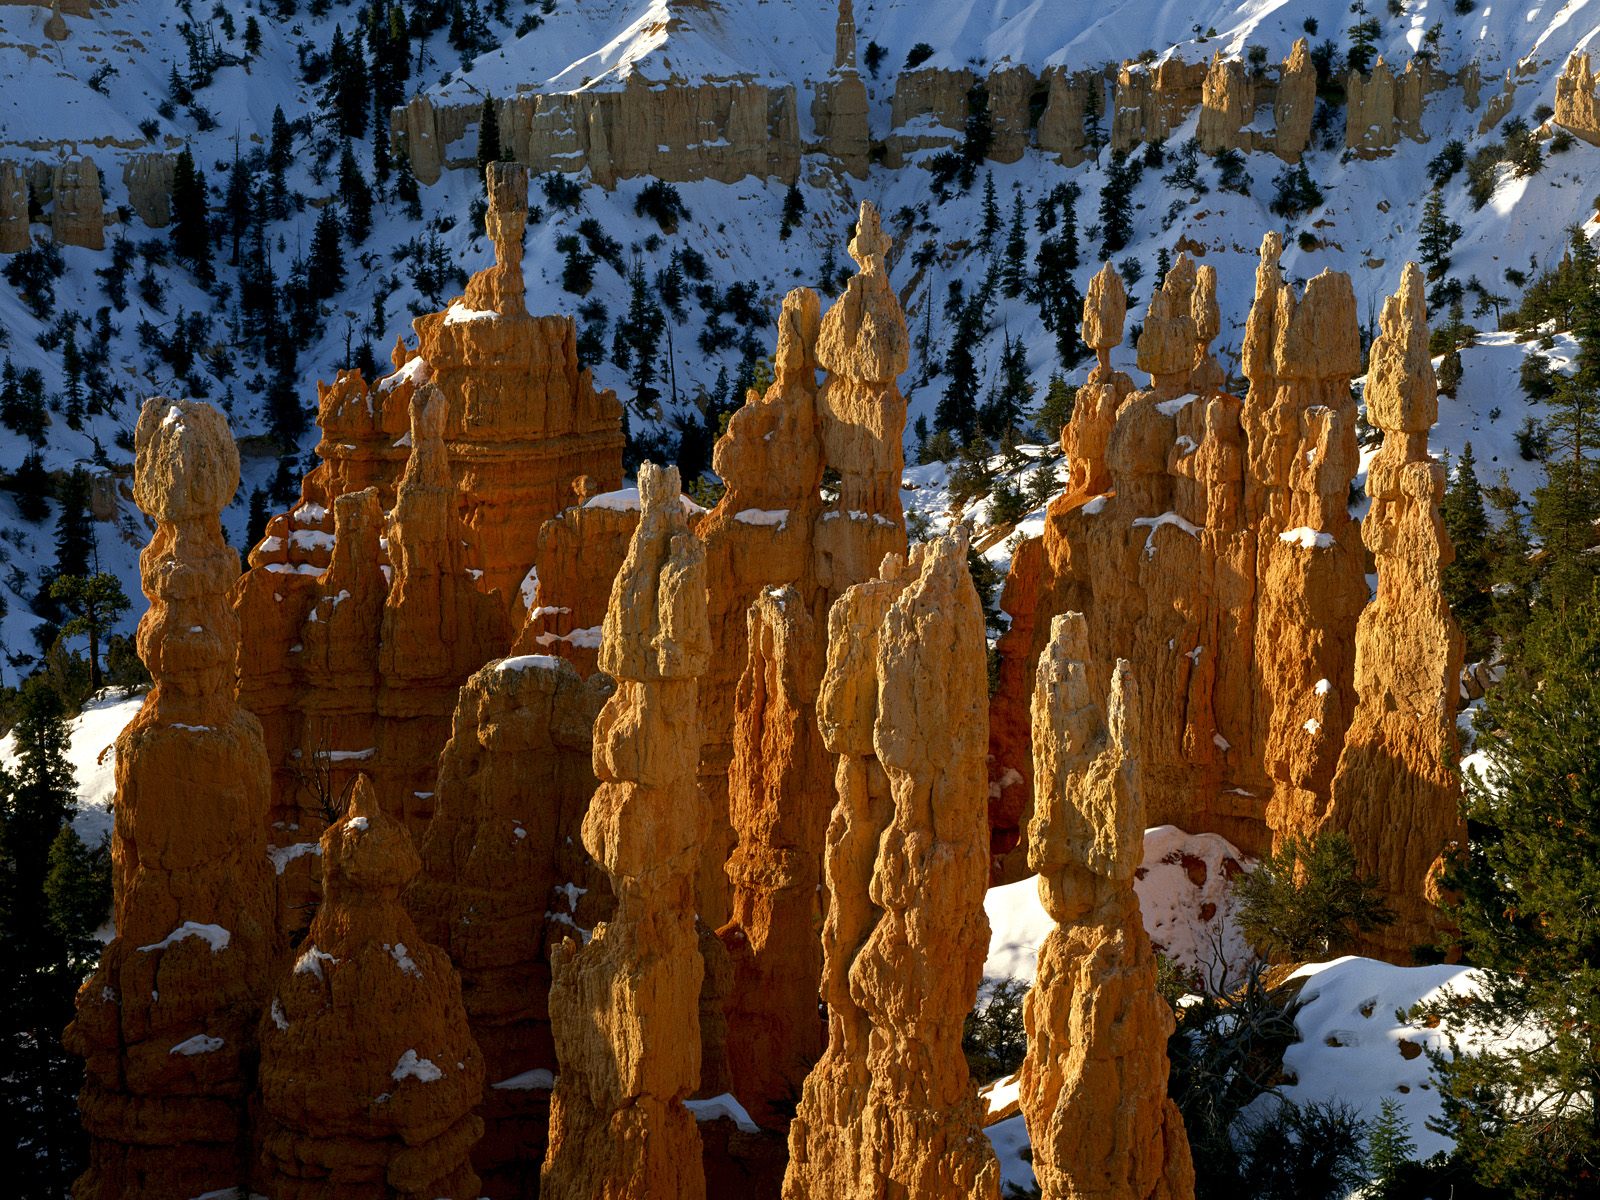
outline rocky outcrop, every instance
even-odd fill
[[[580,950],[570,938],[554,951],[550,1012],[560,1070],[552,1100],[549,1154],[542,1170],[540,1194],[555,1200],[595,1197],[701,1197],[706,1191],[694,1116],[682,1104],[700,1084],[699,1006],[703,969],[695,928],[694,885],[703,820],[695,783],[699,746],[696,691],[711,648],[705,608],[706,570],[704,545],[688,530],[675,469],[640,469],[641,520],[606,613],[600,665],[618,684],[595,724],[594,769],[601,782],[583,822],[583,843],[610,878],[618,907]]]
[[[1252,134],[1244,129],[1252,120],[1255,109],[1255,91],[1244,62],[1236,58],[1224,59],[1219,52],[1213,56],[1205,77],[1197,126],[1197,137],[1203,150],[1210,155],[1229,150],[1250,151],[1253,147]]]
[[[1296,40],[1289,56],[1281,65],[1273,104],[1275,125],[1271,149],[1286,162],[1298,163],[1309,146],[1315,113],[1317,79],[1307,40],[1302,38]]]
[[[1090,71],[1068,72],[1063,66],[1048,67],[1044,75],[1046,102],[1037,126],[1037,144],[1041,151],[1055,154],[1063,166],[1076,166],[1085,160],[1085,116],[1093,104],[1101,114],[1105,111],[1105,81],[1099,73]]]
[[[1173,1016],[1156,989],[1156,960],[1142,921],[1133,881],[1143,854],[1145,820],[1138,753],[1136,678],[1127,659],[1116,662],[1103,714],[1090,683],[1089,627],[1080,613],[1057,616],[1038,668],[1033,704],[1036,801],[1028,849],[1029,864],[1037,873],[1041,903],[1056,923],[1040,947],[1037,976],[1023,1006],[1028,1045],[1020,1076],[1021,1107],[1029,1131],[1033,1170],[1043,1195],[1181,1199],[1194,1196],[1195,1178],[1182,1118],[1167,1092],[1167,1040],[1174,1028]]]
[[[1143,63],[1124,61],[1116,75],[1110,121],[1110,143],[1113,149],[1127,152],[1144,143],[1163,140],[1178,126],[1201,99],[1207,69],[1204,63],[1187,64],[1176,58],[1168,58],[1152,66]]]
[[[1590,54],[1574,52],[1569,58],[1556,82],[1554,121],[1576,136],[1592,145],[1600,146],[1600,99],[1597,95],[1597,77],[1591,66]]]
[[[256,1030],[282,944],[275,930],[272,876],[266,853],[268,763],[259,723],[236,704],[229,686],[240,628],[225,595],[239,563],[223,536],[218,516],[239,487],[239,458],[231,432],[219,411],[199,402],[152,398],[142,408],[135,432],[135,499],[155,523],[155,534],[140,558],[141,580],[151,605],[138,626],[138,648],[154,684],[138,714],[117,739],[115,824],[112,843],[116,935],[82,989],[65,1044],[85,1060],[86,1078],[79,1109],[90,1138],[89,1166],[74,1190],[80,1200],[166,1200],[241,1187],[248,1181],[247,1103],[255,1078]]]
[[[815,87],[811,108],[812,120],[821,144],[846,172],[857,177],[865,177],[869,163],[870,137],[867,90],[857,71],[855,22],[851,0],[840,0],[836,28],[835,61],[829,76]]]
[[[591,488],[615,487],[621,476],[620,405],[578,366],[572,320],[527,315],[521,285],[521,241],[526,212],[526,172],[511,164],[490,168],[487,225],[497,257],[444,312],[417,319],[418,347],[395,346],[395,372],[370,386],[354,371],[319,391],[320,465],[306,478],[298,505],[273,518],[233,596],[247,633],[239,657],[239,699],[262,719],[274,768],[273,836],[284,871],[285,916],[312,891],[315,843],[331,804],[359,770],[371,778],[380,803],[419,839],[433,810],[434,782],[461,683],[511,644],[511,618],[521,621],[540,524],[564,509],[579,477]],[[370,488],[371,500],[340,504]]]
[[[29,193],[26,172],[17,164],[10,161],[0,161],[0,254],[9,254],[28,249],[31,244],[29,209]]]
[[[821,973],[821,861],[829,809],[817,799],[826,793],[831,767],[816,726],[815,705],[825,649],[797,588],[790,586],[765,589],[748,611],[747,664],[735,697],[734,751],[728,779],[729,818],[738,840],[726,867],[732,894],[730,926],[722,932],[732,961],[733,983],[727,1006],[728,1050],[735,1091],[759,1125],[782,1129],[788,1118],[784,1101],[798,1094],[806,1075],[822,1051],[823,1029],[816,1004]]]
[[[731,183],[751,175],[793,181],[798,175],[801,148],[794,86],[772,87],[741,79],[654,82],[633,71],[617,89],[550,93],[523,92],[495,100],[502,148],[517,163],[537,173],[590,171],[594,182],[609,189],[620,179],[646,175],[674,182],[708,179]],[[422,95],[390,114],[393,144],[408,157],[420,182],[437,182],[441,168],[477,168],[476,156],[450,157],[450,148],[479,118],[482,103],[440,107]]]
[[[1442,592],[1441,571],[1455,556],[1438,511],[1445,487],[1444,468],[1428,454],[1427,437],[1438,415],[1437,389],[1430,358],[1422,272],[1408,263],[1398,292],[1386,301],[1371,356],[1364,397],[1369,421],[1384,433],[1382,446],[1369,465],[1366,489],[1371,508],[1362,523],[1362,538],[1376,561],[1377,598],[1361,614],[1355,637],[1354,689],[1357,701],[1333,782],[1326,824],[1349,834],[1362,873],[1376,878],[1397,918],[1394,924],[1367,936],[1362,952],[1403,959],[1417,945],[1434,944],[1443,930],[1436,886],[1445,855],[1467,837],[1458,811],[1456,689],[1463,662],[1463,639]]]
[[[468,1029],[459,982],[444,951],[422,939],[399,899],[420,863],[405,827],[382,811],[366,778],[357,779],[344,815],[321,835],[324,882],[323,901],[297,956],[279,983],[260,1028],[260,1169],[254,1188],[278,1200],[321,1200],[326,1197],[381,1197],[385,1200],[475,1200],[481,1193],[468,1157],[483,1128],[474,1111],[483,1088],[484,1063]]]
[[[548,1008],[550,947],[577,928],[586,930],[609,912],[610,886],[580,849],[580,823],[596,784],[591,763],[591,728],[611,685],[602,674],[585,681],[562,659],[530,655],[491,662],[461,687],[452,734],[441,759],[434,814],[421,844],[421,871],[405,897],[422,939],[444,948],[461,979],[462,998],[473,1036],[483,1052],[487,1083],[479,1110],[487,1126],[473,1158],[489,1196],[520,1196],[536,1190],[548,1123],[549,1095],[557,1066]]]
[[[828,1048],[808,1078],[790,1133],[790,1161],[782,1192],[787,1199],[898,1194],[929,1198],[998,1197],[998,1165],[981,1129],[981,1106],[960,1049],[961,1020],[973,1002],[988,936],[982,905],[987,876],[984,806],[984,640],[982,611],[966,565],[966,536],[958,532],[913,548],[910,563],[888,555],[879,579],[850,588],[830,612],[828,665],[817,703],[820,728],[828,750],[837,755],[838,801],[829,826],[825,864],[828,904],[823,934],[823,997],[829,1009]]]
[[[122,178],[128,193],[130,204],[143,223],[151,228],[163,228],[171,223],[171,198],[176,162],[175,156],[160,153],[134,154],[123,161]]]
[[[1515,100],[1517,83],[1509,67],[1504,74],[1499,92],[1488,100],[1478,126],[1479,135],[1485,135],[1498,126],[1510,112]]]
[[[955,145],[965,127],[970,110],[969,98],[979,78],[972,70],[927,67],[902,72],[896,77],[891,98],[890,130],[885,142],[886,166],[896,169],[905,163],[907,155],[923,150],[943,150]]]
[[[105,248],[103,202],[99,172],[92,158],[84,157],[59,163],[53,168],[51,189],[52,197],[51,215],[52,241],[58,245],[77,246],[101,251]]]
[[[1405,71],[1398,76],[1380,55],[1368,76],[1352,71],[1347,77],[1346,147],[1362,158],[1386,157],[1403,136],[1419,143],[1427,140],[1421,124],[1425,81],[1415,62],[1408,62]]]

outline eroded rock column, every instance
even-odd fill
[[[676,469],[640,467],[641,520],[606,612],[600,666],[617,681],[617,690],[601,711],[595,727],[594,768],[600,783],[583,823],[583,843],[609,876],[618,902],[614,918],[597,926],[582,950],[569,939],[554,953],[550,1011],[560,1069],[552,1102],[549,1153],[541,1175],[541,1195],[556,1200],[589,1200],[595,1196],[695,1200],[705,1194],[699,1132],[683,1101],[695,1092],[700,1076],[699,1002],[703,968],[696,935],[694,885],[703,820],[695,780],[700,744],[696,691],[710,651],[704,546],[687,528]]]
[[[1047,1200],[1093,1196],[1110,1200],[1182,1199],[1194,1195],[1194,1174],[1181,1117],[1167,1092],[1166,1040],[1175,1027],[1172,1014],[1156,990],[1156,965],[1133,884],[1143,851],[1145,821],[1134,713],[1135,678],[1128,660],[1117,660],[1103,713],[1091,682],[1089,630],[1081,613],[1055,617],[1049,642],[1039,662],[1033,704],[1036,805],[1030,832],[1029,863],[1037,872],[1041,903],[1057,923],[1040,948],[1038,974],[1023,1007],[1029,1047],[1021,1072],[1021,1105],[1030,1136],[1034,1174]]]
[[[828,748],[837,754],[838,801],[830,823],[825,861],[829,906],[824,931],[823,997],[829,1008],[829,1045],[808,1078],[790,1133],[790,1162],[782,1193],[788,1199],[901,1195],[933,1200],[998,1196],[998,1165],[981,1128],[981,1108],[960,1047],[961,1023],[975,996],[988,934],[982,903],[987,884],[985,659],[982,611],[966,565],[966,538],[960,532],[914,547],[909,564],[889,555],[878,579],[849,589],[829,614],[829,660],[819,699],[819,723]]]
[[[1442,931],[1437,886],[1445,852],[1466,840],[1454,770],[1459,754],[1455,711],[1463,654],[1463,637],[1442,593],[1441,571],[1455,556],[1438,511],[1445,487],[1444,468],[1428,455],[1427,436],[1438,415],[1437,389],[1430,358],[1422,272],[1408,262],[1398,292],[1383,305],[1380,334],[1373,344],[1365,395],[1369,421],[1384,432],[1383,444],[1369,466],[1366,491],[1372,505],[1361,525],[1362,538],[1375,557],[1378,581],[1376,600],[1362,611],[1355,637],[1354,689],[1358,700],[1333,782],[1327,825],[1349,834],[1361,872],[1376,878],[1397,918],[1393,925],[1366,935],[1361,952],[1404,962],[1416,946],[1435,942]]]
[[[421,865],[403,825],[382,812],[368,779],[358,777],[344,815],[321,835],[325,891],[318,913],[261,1021],[260,1171],[256,1187],[274,1200],[356,1200],[476,1200],[481,1191],[468,1157],[484,1126],[475,1112],[483,1085],[483,1061],[469,1031],[459,981],[445,952],[421,939],[399,897]]]
[[[79,994],[77,1018],[65,1034],[67,1047],[85,1059],[86,1080],[79,1107],[90,1138],[90,1165],[74,1190],[79,1200],[167,1200],[231,1189],[248,1182],[247,1101],[255,1082],[256,1028],[281,946],[275,931],[273,878],[265,847],[269,772],[260,724],[234,702],[231,681],[239,628],[226,594],[238,571],[238,556],[225,542],[218,517],[239,486],[239,457],[224,416],[203,402],[152,398],[143,405],[135,432],[135,500],[156,522],[156,532],[140,558],[142,586],[152,605],[138,625],[138,649],[154,683],[139,713],[117,739],[115,825],[112,845],[117,935]]]

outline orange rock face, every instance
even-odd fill
[[[1040,948],[1038,974],[1023,1006],[1028,1045],[1020,1080],[1021,1107],[1030,1135],[1033,1169],[1044,1197],[1188,1198],[1194,1196],[1194,1174],[1181,1117],[1167,1092],[1166,1042],[1174,1027],[1172,1014],[1156,990],[1156,964],[1134,889],[1146,825],[1140,779],[1138,730],[1131,728],[1137,683],[1126,659],[1115,665],[1104,714],[1096,701],[1089,680],[1089,630],[1081,613],[1056,617],[1038,671],[1033,706],[1037,801],[1030,830],[1029,863],[1038,873],[1041,902],[1057,924]]]
[[[118,738],[116,819],[113,847],[116,935],[80,992],[77,1018],[67,1032],[66,1045],[85,1060],[87,1078],[79,1107],[91,1140],[90,1164],[74,1191],[83,1200],[165,1200],[238,1187],[249,1181],[246,1105],[255,1077],[256,1028],[281,947],[274,919],[273,880],[266,852],[268,765],[259,723],[235,703],[229,686],[240,628],[226,597],[239,560],[224,540],[218,517],[239,486],[239,455],[224,417],[207,404],[154,398],[144,404],[135,433],[135,499],[158,525],[140,560],[142,584],[152,604],[138,626],[138,649],[155,683],[138,715]]]
[[[1399,754],[1385,770],[1407,775],[1405,792],[1428,817],[1378,816],[1374,803],[1356,799],[1353,765],[1344,820],[1372,830],[1368,853],[1407,916],[1393,937],[1411,937],[1431,919],[1425,880],[1456,827],[1445,762],[1452,733],[1439,733],[1456,696],[1442,601],[1429,601],[1402,619],[1399,599],[1368,611],[1364,556],[1348,506],[1358,462],[1350,378],[1362,368],[1355,301],[1347,278],[1324,272],[1297,295],[1278,269],[1279,238],[1267,235],[1244,339],[1243,367],[1251,388],[1242,401],[1222,391],[1222,373],[1206,348],[1218,329],[1214,274],[1180,256],[1152,298],[1138,346],[1138,364],[1152,377],[1149,388],[1135,393],[1110,376],[1107,352],[1120,333],[1122,306],[1113,275],[1098,276],[1085,303],[1085,339],[1102,355],[1063,434],[1071,486],[1049,508],[1042,539],[1018,549],[1002,602],[1014,620],[1002,641],[999,688],[993,702],[991,836],[1000,879],[1025,874],[1022,833],[1033,798],[1023,691],[1055,615],[1076,610],[1086,617],[1091,687],[1107,687],[1116,659],[1127,658],[1140,685],[1132,704],[1147,819],[1225,836],[1251,854],[1328,823],[1340,757],[1355,745],[1384,745]],[[1409,308],[1372,362],[1368,393],[1394,444],[1374,470],[1368,547],[1386,547],[1399,595],[1437,595],[1438,541],[1428,534],[1437,507],[1426,481],[1426,431],[1433,421],[1431,372]],[[1355,744],[1347,739],[1358,700],[1356,665],[1360,644],[1388,645],[1382,671],[1374,654],[1364,677],[1373,708]],[[1381,713],[1402,692],[1412,712],[1428,714],[1408,748]]]
[[[550,984],[549,949],[577,927],[587,929],[609,910],[610,886],[579,848],[581,820],[596,784],[591,763],[592,724],[611,687],[603,675],[584,682],[562,659],[523,656],[490,663],[461,687],[452,736],[441,759],[435,813],[421,844],[422,870],[405,897],[422,938],[445,949],[459,976],[468,1022],[484,1056],[487,1081],[481,1111],[487,1129],[473,1156],[487,1195],[511,1197],[534,1194],[544,1146],[556,1060],[547,1003]]]
[[[257,1189],[277,1200],[366,1200],[475,1200],[481,1194],[468,1157],[483,1128],[474,1112],[483,1086],[483,1061],[468,1029],[456,974],[443,950],[423,941],[399,900],[401,891],[419,869],[419,859],[402,824],[383,813],[366,778],[357,778],[345,815],[321,836],[325,895],[305,940],[261,1021],[260,1122],[261,1157]]]
[[[790,1133],[790,1161],[783,1192],[786,1200],[841,1196],[998,1197],[999,1168],[981,1128],[982,1109],[960,1048],[961,1020],[973,1003],[988,935],[982,902],[987,880],[985,844],[985,656],[982,612],[966,566],[966,537],[957,533],[913,548],[910,564],[888,555],[879,579],[850,588],[830,612],[828,665],[819,696],[819,723],[828,749],[838,755],[838,800],[827,832],[823,994],[829,1010],[828,1048],[809,1076]]]
[[[1442,931],[1436,884],[1444,853],[1467,836],[1459,816],[1453,767],[1459,755],[1454,702],[1463,659],[1463,638],[1441,591],[1441,570],[1454,556],[1438,510],[1445,486],[1443,467],[1427,455],[1427,435],[1437,416],[1437,390],[1429,353],[1422,272],[1408,263],[1399,292],[1385,302],[1364,394],[1370,422],[1384,433],[1383,445],[1369,466],[1366,490],[1372,506],[1362,524],[1362,538],[1375,557],[1378,580],[1377,599],[1362,612],[1357,628],[1354,679],[1356,707],[1335,774],[1326,824],[1350,835],[1361,871],[1378,879],[1397,918],[1393,925],[1369,935],[1364,952],[1402,958],[1416,945],[1434,943]]]
[[[320,464],[307,478],[295,509],[273,518],[233,596],[246,632],[238,660],[239,701],[262,719],[273,768],[273,841],[283,852],[285,913],[314,893],[314,854],[308,850],[358,769],[370,775],[381,804],[420,837],[432,810],[433,783],[459,685],[475,670],[506,651],[528,600],[524,591],[541,523],[561,510],[582,475],[594,490],[617,487],[621,477],[620,406],[579,368],[572,320],[527,315],[521,288],[521,239],[526,217],[526,171],[501,163],[489,169],[487,226],[497,258],[446,311],[417,319],[418,348],[396,344],[394,373],[370,385],[352,371],[319,392]],[[345,513],[356,547],[340,547],[340,498],[370,489],[374,496]],[[498,615],[468,593],[499,591]],[[346,628],[336,636],[314,627],[336,617]],[[409,498],[401,505],[400,478],[413,474]]]
[[[640,469],[641,519],[626,561],[617,577],[603,627],[601,666],[618,684],[595,723],[594,770],[601,782],[582,824],[583,843],[611,879],[617,910],[580,950],[570,938],[554,951],[550,1014],[560,1068],[551,1105],[550,1148],[541,1176],[542,1197],[695,1198],[705,1194],[699,1133],[684,1101],[695,1092],[700,1076],[699,1001],[704,970],[695,927],[694,881],[703,822],[695,778],[700,746],[696,690],[711,648],[705,612],[706,578],[704,545],[690,532],[679,496],[678,471],[644,464]]]

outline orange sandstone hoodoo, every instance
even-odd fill
[[[117,933],[79,993],[77,1017],[65,1034],[67,1048],[85,1059],[86,1080],[79,1107],[90,1141],[89,1167],[74,1189],[79,1200],[167,1200],[239,1189],[250,1179],[246,1108],[255,1083],[256,1027],[283,944],[276,932],[272,876],[266,851],[268,763],[259,722],[235,703],[229,684],[240,631],[226,592],[238,572],[238,556],[224,541],[218,516],[239,487],[239,457],[224,416],[203,402],[154,398],[144,404],[135,431],[135,500],[157,522],[154,536],[140,557],[141,581],[151,606],[138,625],[138,650],[154,681],[143,707],[117,740],[115,825],[112,848]]]
[[[603,629],[600,665],[618,685],[596,720],[593,757],[600,784],[582,824],[583,843],[610,878],[617,904],[613,918],[598,925],[581,950],[570,938],[555,950],[549,1010],[560,1067],[551,1104],[550,1147],[542,1172],[540,1194],[548,1200],[694,1200],[705,1195],[700,1136],[685,1102],[698,1087],[700,1072],[699,1002],[703,970],[695,923],[694,880],[704,822],[695,783],[700,741],[696,691],[711,648],[706,616],[705,546],[689,531],[676,469],[645,464],[639,472],[641,519],[611,597]]]
[[[973,1003],[989,936],[982,904],[988,875],[985,829],[985,654],[982,610],[966,564],[966,536],[960,531],[914,547],[909,562],[887,555],[878,579],[853,586],[830,611],[828,663],[818,700],[819,722],[827,748],[837,756],[838,799],[827,834],[823,993],[829,1011],[828,1048],[808,1077],[789,1135],[790,1160],[783,1188],[785,1200],[865,1200],[890,1194],[949,1200],[999,1196],[999,1165],[981,1129],[981,1105],[959,1045],[962,1019]]]
[[[1133,885],[1141,859],[1145,821],[1138,752],[1136,679],[1126,659],[1116,663],[1103,715],[1088,678],[1089,629],[1081,613],[1057,616],[1039,665],[1033,705],[1036,800],[1029,838],[1029,863],[1037,872],[1041,902],[1056,923],[1039,950],[1038,974],[1023,1006],[1028,1048],[1021,1071],[1020,1104],[1029,1130],[1033,1169],[1043,1196],[1053,1200],[1090,1195],[1115,1200],[1186,1200],[1194,1195],[1194,1173],[1181,1116],[1167,1093],[1166,1042],[1174,1027],[1172,1014],[1156,989],[1156,964]]]
[[[259,1190],[273,1200],[477,1200],[480,1190],[468,1156],[484,1125],[474,1113],[483,1087],[483,1061],[468,1029],[458,978],[443,950],[423,941],[399,900],[401,892],[421,865],[403,825],[380,810],[368,780],[357,777],[344,815],[322,834],[323,902],[292,965],[288,965],[261,1023]]]

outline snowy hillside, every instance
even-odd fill
[[[257,187],[277,108],[293,130],[289,213],[266,222],[266,254],[280,287],[305,276],[318,212],[340,199],[339,139],[329,125],[326,59],[336,26],[347,39],[362,23],[362,4],[171,5],[125,0],[66,17],[66,40],[44,37],[47,7],[0,5],[0,63],[12,84],[0,97],[0,157],[24,163],[94,155],[107,197],[107,244],[131,243],[124,308],[108,298],[112,252],[65,246],[52,304],[36,317],[11,283],[0,283],[1,356],[40,372],[54,411],[41,458],[53,473],[80,464],[126,477],[137,403],[149,393],[202,394],[223,406],[243,441],[245,484],[225,519],[232,540],[243,546],[251,491],[295,479],[309,465],[314,429],[301,437],[287,466],[266,438],[271,373],[256,325],[240,315],[241,279],[229,233],[234,160]],[[843,245],[859,199],[876,200],[897,243],[892,267],[915,343],[903,386],[915,421],[931,417],[948,380],[939,367],[955,336],[953,289],[972,297],[991,266],[980,252],[984,177],[991,177],[1003,221],[1022,200],[1027,269],[1039,253],[1038,202],[1066,182],[1078,186],[1079,290],[1100,262],[1100,203],[1111,155],[1069,169],[1032,149],[1018,163],[985,165],[973,187],[940,203],[918,163],[853,179],[805,157],[797,187],[806,207],[790,238],[779,238],[787,186],[776,178],[677,184],[689,215],[671,235],[634,207],[645,180],[585,189],[567,212],[535,183],[525,262],[530,310],[577,314],[599,382],[622,395],[640,454],[673,458],[681,429],[734,402],[752,358],[771,352],[776,307],[787,289],[807,284],[833,296],[850,264]],[[1455,86],[1427,96],[1424,145],[1402,139],[1391,157],[1367,161],[1317,141],[1305,161],[1324,201],[1292,222],[1268,211],[1282,162],[1267,153],[1247,156],[1248,195],[1223,189],[1217,165],[1200,155],[1195,185],[1169,183],[1176,152],[1195,131],[1194,113],[1167,139],[1164,163],[1145,167],[1131,190],[1132,236],[1114,254],[1142,307],[1159,263],[1182,240],[1219,271],[1219,360],[1234,371],[1262,233],[1285,231],[1284,270],[1299,280],[1327,268],[1351,272],[1364,321],[1372,321],[1407,259],[1415,257],[1429,161],[1453,138],[1472,151],[1487,140]],[[650,81],[737,77],[796,85],[807,126],[809,86],[831,68],[836,5],[819,0],[559,1],[481,5],[478,23],[459,38],[446,22],[412,36],[402,98],[424,92],[444,104],[517,91],[616,87],[633,72]],[[1344,47],[1359,16],[1345,0],[1131,1],[1105,6],[1012,0],[861,0],[854,8],[859,52],[879,46],[881,70],[866,71],[874,138],[889,132],[892,84],[913,45],[928,43],[927,66],[1099,66],[1147,52],[1192,62],[1260,47],[1275,64],[1300,36]],[[294,361],[294,394],[313,412],[316,382],[368,357],[380,365],[414,313],[439,307],[491,254],[472,207],[482,188],[470,171],[452,170],[419,192],[420,219],[377,173],[371,120],[351,153],[376,194],[369,237],[343,247],[345,278]],[[1410,0],[1401,18],[1372,3],[1379,52],[1402,64],[1439,21],[1438,68],[1451,73],[1476,59],[1490,99],[1509,68],[1518,80],[1509,114],[1538,127],[1568,53],[1595,40],[1600,0],[1482,5],[1463,17],[1448,0]],[[1526,179],[1503,166],[1492,199],[1475,211],[1458,174],[1444,189],[1447,217],[1461,226],[1450,273],[1516,300],[1516,284],[1559,260],[1569,224],[1593,236],[1600,150],[1578,141]],[[187,146],[210,186],[218,283],[207,290],[167,253],[172,231],[114,218],[131,204],[121,165],[133,153]],[[1461,400],[1445,403],[1433,448],[1454,454],[1465,440],[1490,443],[1520,490],[1533,486],[1537,469],[1516,458],[1513,435],[1527,409],[1513,382],[1522,347],[1488,336],[1467,352]],[[652,284],[677,255],[696,266],[660,351],[661,409],[640,409],[613,346],[636,264]],[[52,521],[23,522],[9,493],[0,493],[7,683],[37,654],[28,599],[52,555]],[[1035,302],[996,294],[975,353],[981,394],[997,381],[1004,338],[1021,341],[1037,399],[1060,362]],[[77,346],[101,360],[107,404],[70,430],[59,411],[67,380],[62,333],[73,319]],[[136,597],[136,556],[147,527],[126,496],[115,521],[96,526],[100,561]],[[563,287],[567,238],[596,248],[593,287],[581,296]],[[191,78],[195,44],[212,52],[186,103],[170,94],[173,75]],[[0,429],[0,469],[14,471],[28,451],[23,439]],[[942,519],[942,488],[919,493]],[[249,19],[259,30],[259,49],[247,50]]]

